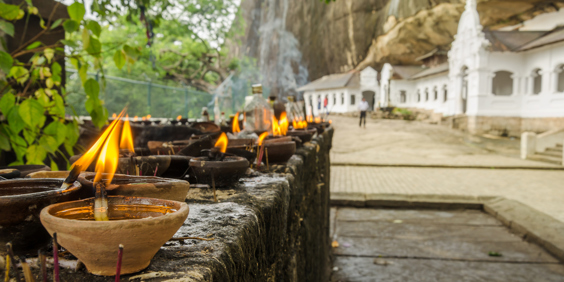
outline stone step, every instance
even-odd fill
[[[539,155],[538,153],[528,157],[528,159],[538,161],[550,163],[560,165],[562,165],[562,156],[558,157],[549,156],[543,155]]]
[[[554,157],[558,158],[558,157],[562,158],[563,154],[561,148],[560,151],[556,150],[550,150],[548,149],[544,152],[537,152],[536,154],[545,156]]]
[[[556,147],[561,148],[563,147],[563,144],[562,143],[558,143],[557,142]]]
[[[547,148],[546,151],[557,152],[561,154],[562,154],[563,150],[563,148],[561,147],[553,147],[551,148]]]

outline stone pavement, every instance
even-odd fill
[[[353,117],[331,116],[335,129],[331,159],[333,164],[405,165],[412,166],[430,166],[495,167],[559,167],[554,165],[540,162],[519,159],[519,153],[520,141],[516,139],[476,136],[459,131],[450,129],[444,126],[428,124],[416,121],[411,122],[398,120],[378,120],[368,119],[366,129],[358,127],[358,119]]]
[[[396,120],[368,120],[367,129],[359,128],[354,117],[331,117],[335,131],[331,153],[331,193],[341,193],[419,195],[500,196],[516,200],[564,222],[564,174],[563,167],[544,163],[519,159],[519,140],[501,138],[474,136],[439,125],[433,125],[415,121],[411,122]]]
[[[386,167],[331,166],[331,193],[391,194],[412,195],[453,195],[476,196],[501,196],[521,202],[564,222],[564,171],[509,169],[477,169],[455,168]]]
[[[564,267],[553,257],[537,245],[525,241],[520,237],[512,233],[494,218],[478,210],[449,211],[421,210],[362,209],[346,208],[331,208],[331,237],[340,244],[333,249],[334,265],[331,281],[562,281],[564,277]]]

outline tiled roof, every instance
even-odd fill
[[[519,48],[518,51],[524,51],[536,48],[555,43],[559,42],[564,41],[564,27],[559,27],[546,34],[540,38],[537,39]]]
[[[491,42],[492,51],[516,51],[521,47],[540,38],[548,32],[546,31],[498,31],[484,30],[485,37]]]
[[[422,66],[408,66],[394,65],[392,66],[394,73],[393,78],[396,79],[409,79],[415,75],[425,70],[426,69]]]
[[[422,71],[411,77],[411,79],[417,79],[445,72],[448,72],[449,70],[449,66],[448,62],[439,65],[435,67],[429,68]]]
[[[353,88],[357,88],[360,84],[360,77],[358,72],[350,72],[347,73],[327,75],[310,83],[298,88],[298,91],[321,90],[328,89],[341,88],[347,88],[345,87]]]

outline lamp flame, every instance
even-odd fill
[[[321,118],[319,117],[315,117],[315,123],[321,123]]]
[[[241,131],[239,125],[239,112],[237,112],[233,119],[232,124],[232,132],[235,133],[239,133]]]
[[[117,118],[112,122],[95,143],[86,153],[72,165],[74,167],[79,165],[80,171],[86,170],[98,155],[98,160],[96,166],[96,172],[97,172],[94,183],[101,179],[102,173],[111,173],[110,177],[107,179],[107,183],[110,183],[117,166],[119,155],[119,148],[118,144],[119,138],[118,134],[121,123],[121,119],[126,109],[124,109]],[[104,160],[108,158],[108,161]]]
[[[273,114],[272,119],[272,135],[275,136],[279,136],[281,135],[281,131],[280,128],[279,123],[275,116]]]
[[[116,113],[113,113],[112,116],[113,120],[114,119],[117,117]]]
[[[219,138],[216,142],[214,146],[216,147],[220,147],[220,151],[223,153],[225,153],[228,145],[228,139],[226,134],[224,133],[222,133]]]
[[[287,117],[287,116],[286,112],[282,112],[280,118],[279,125],[280,125],[279,127],[281,135],[286,136],[288,130],[289,124]]]
[[[280,116],[279,122],[273,114],[272,119],[272,132],[274,136],[284,136],[287,134],[289,123],[287,119],[287,117],[286,112],[282,112]]]
[[[96,175],[94,179],[94,183],[99,182],[102,178],[102,176],[105,172],[106,176],[106,184],[109,185],[112,180],[118,165],[119,157],[119,148],[118,144],[119,138],[119,133],[118,125],[110,132],[108,138],[104,144],[97,161],[95,171],[96,171]]]
[[[134,148],[133,141],[130,124],[128,115],[126,115],[126,118],[123,125],[122,133],[120,143],[120,149],[126,149],[131,152],[134,152]]]
[[[312,123],[313,121],[313,116],[312,115],[308,115],[307,118],[307,122]]]
[[[134,116],[134,120],[133,118],[134,121],[138,121],[138,116]]]
[[[147,120],[151,118],[151,115],[149,114],[146,116]]]
[[[178,120],[182,119],[182,116],[180,115],[178,116],[177,116],[176,120],[180,121]]]
[[[268,132],[266,132],[262,133],[259,137],[258,142],[258,146],[261,146],[263,143],[264,139],[268,136]]]

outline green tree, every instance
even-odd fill
[[[129,1],[99,0],[92,1],[91,11],[96,19],[85,18],[86,10],[83,2],[77,0],[67,7],[69,19],[45,20],[40,17],[42,31],[9,53],[5,44],[0,52],[0,109],[2,116],[0,120],[0,150],[15,152],[17,160],[11,164],[39,164],[50,158],[53,169],[58,169],[52,159],[63,153],[58,149],[63,146],[68,154],[73,154],[73,146],[78,138],[78,126],[75,119],[66,118],[65,101],[68,97],[68,88],[61,84],[61,65],[57,62],[63,60],[78,71],[81,85],[72,85],[70,90],[83,92],[84,108],[92,118],[93,124],[100,127],[106,123],[108,115],[106,104],[100,94],[105,88],[105,77],[107,71],[126,72],[132,76],[142,73],[148,76],[170,78],[202,90],[209,90],[215,82],[225,76],[226,68],[221,63],[223,41],[229,34],[231,18],[237,11],[236,3],[231,0],[135,0]],[[30,16],[37,15],[38,11],[31,0],[26,0],[18,5],[5,4],[0,0],[0,30],[9,36],[14,38],[14,22],[25,21],[26,31]],[[66,34],[66,38],[48,46],[37,40],[42,35],[62,27]],[[127,28],[127,37],[113,31]],[[88,72],[99,73],[99,80],[89,77]],[[31,54],[31,59],[22,59]],[[204,34],[208,37],[203,39],[200,34]]]

